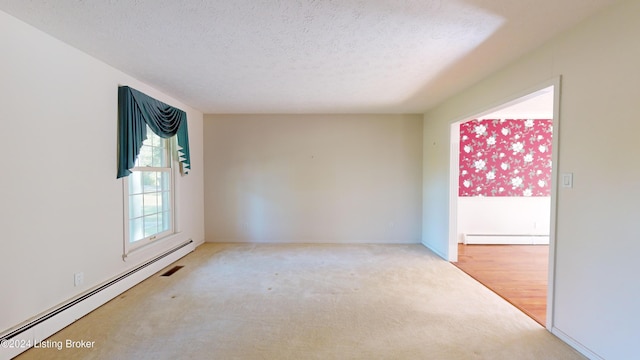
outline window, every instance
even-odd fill
[[[147,140],[144,141],[132,172],[125,181],[125,204],[127,204],[125,214],[125,253],[167,235],[173,233],[173,173],[169,141],[158,136],[147,127]]]

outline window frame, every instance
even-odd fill
[[[124,226],[123,237],[123,258],[126,258],[130,253],[167,238],[177,233],[176,228],[177,224],[176,197],[176,182],[177,164],[174,158],[175,136],[167,139],[162,138],[156,134],[147,126],[147,140],[144,141],[143,148],[148,145],[147,141],[153,141],[154,136],[164,142],[164,156],[167,166],[139,166],[140,154],[133,169],[130,169],[131,174],[123,178],[123,222]],[[157,191],[153,192],[132,194],[129,183],[132,176],[136,173],[142,172],[164,172],[168,173],[167,178],[169,182],[168,190],[169,194],[169,226],[167,230],[160,231],[132,242],[130,240],[131,236],[130,231],[130,221],[136,217],[131,217],[130,210],[130,197],[133,195],[139,195],[162,192],[162,188]],[[142,212],[144,217],[144,205],[142,205]],[[158,212],[155,214],[162,214],[162,212]]]

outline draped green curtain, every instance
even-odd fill
[[[178,144],[177,153],[183,174],[187,174],[190,169],[190,158],[186,112],[166,104],[127,86],[120,86],[118,92],[119,109],[118,154],[118,169],[117,178],[128,176],[134,166],[143,142],[147,138],[146,129],[147,124],[154,133],[163,138],[169,138],[176,135]]]

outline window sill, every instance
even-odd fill
[[[178,245],[183,242],[188,240],[183,233],[177,232],[166,236],[162,238],[130,250],[125,250],[122,256],[123,261],[136,263],[145,261],[152,257],[170,249]]]

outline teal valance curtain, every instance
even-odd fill
[[[147,124],[154,133],[163,138],[170,138],[175,135],[177,139],[177,154],[183,174],[187,174],[190,169],[190,159],[186,113],[127,86],[119,86],[118,93],[119,110],[118,115],[118,167],[117,178],[128,176],[134,166],[143,142],[147,138],[146,129]]]

